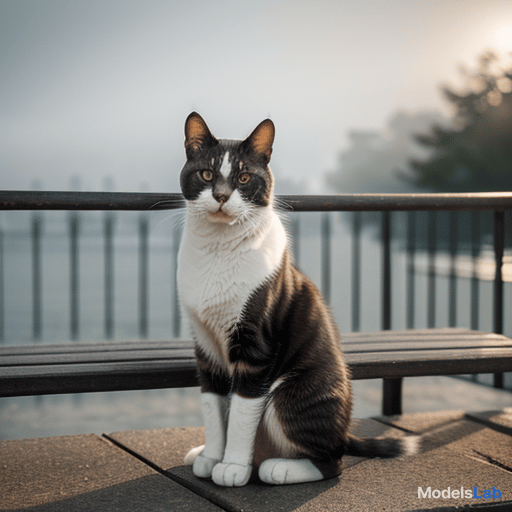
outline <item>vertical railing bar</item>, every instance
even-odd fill
[[[111,339],[113,337],[114,327],[114,272],[113,249],[113,231],[114,217],[111,212],[107,212],[104,218],[104,242],[105,246],[104,263],[105,264],[104,273],[105,282],[104,280],[105,312],[105,335],[107,339]]]
[[[139,217],[139,336],[142,338],[148,338],[148,265],[149,267],[148,248],[149,224],[147,215],[143,212]]]
[[[292,240],[293,256],[294,264],[298,269],[300,266],[300,249],[299,245],[300,233],[300,217],[298,213],[292,215],[291,225],[292,231]]]
[[[436,307],[435,303],[436,295],[436,252],[437,230],[436,226],[437,216],[435,211],[430,211],[428,214],[428,279],[427,302],[427,323],[429,328],[435,328],[435,311]]]
[[[322,294],[327,304],[330,304],[331,296],[331,227],[330,212],[324,212],[322,215],[321,239],[322,237],[321,250],[321,256],[322,264],[321,268],[322,274]]]
[[[478,330],[479,326],[479,289],[478,266],[478,261],[480,250],[480,226],[481,212],[475,211],[471,211],[471,244],[472,266],[471,289],[471,295],[470,299],[471,303],[471,329]]]
[[[79,338],[79,250],[78,246],[79,228],[79,216],[78,212],[71,212],[69,219],[70,241],[70,331],[71,339],[75,340]]]
[[[180,225],[178,224],[173,228],[172,241],[172,252],[173,258],[171,266],[172,272],[171,280],[172,284],[172,290],[173,312],[172,316],[173,320],[172,328],[174,338],[178,338],[181,333],[181,318],[179,300],[177,281],[177,268],[179,247],[181,238],[181,232]]]
[[[415,302],[415,242],[416,220],[416,211],[409,211],[407,217],[407,265],[406,263],[407,271],[407,317],[406,324],[408,329],[414,328]]]
[[[391,216],[391,211],[384,211],[382,214],[382,292],[382,329],[387,330],[391,329],[391,228],[390,224]]]
[[[352,252],[352,331],[360,331],[360,313],[361,291],[361,241],[362,219],[362,212],[356,210],[353,214]]]
[[[5,342],[5,294],[4,290],[5,282],[4,277],[5,279],[4,258],[4,234],[3,217],[0,217],[0,342]]]
[[[449,288],[449,295],[448,299],[449,303],[449,327],[455,327],[457,322],[457,313],[456,309],[457,301],[457,280],[456,269],[458,226],[457,227],[458,219],[458,212],[454,211],[449,211],[449,228],[450,250],[450,265]]]
[[[382,329],[387,330],[391,329],[392,318],[391,316],[392,312],[391,303],[392,299],[391,280],[391,211],[384,211],[382,214]],[[402,388],[403,378],[383,379],[383,380],[383,394],[382,411],[384,415],[392,415],[401,414],[402,410]]]
[[[42,305],[42,282],[41,259],[41,244],[42,218],[39,213],[34,213],[32,220],[32,261],[33,271],[32,275],[33,307],[33,338],[36,340],[40,340],[42,333],[42,313],[41,309]]]
[[[504,218],[504,211],[494,211],[494,241],[495,263],[494,294],[494,333],[503,334],[503,280],[502,271],[504,251],[504,239],[505,235]],[[503,373],[494,373],[494,387],[503,389]]]

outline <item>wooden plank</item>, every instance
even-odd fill
[[[9,355],[12,347],[3,347],[0,351],[0,396],[13,396],[136,389],[149,389],[192,386],[196,386],[196,364],[191,340],[125,342],[22,347],[14,347],[14,354]],[[344,344],[345,355],[354,379],[381,378],[396,378],[408,376],[443,375],[504,372],[512,370],[512,341],[502,336],[485,333],[481,336],[475,331],[455,329],[417,331],[373,333],[357,333],[350,338],[365,341]]]
[[[171,368],[179,360],[194,361],[194,351],[190,349],[168,349],[166,350],[141,350],[114,352],[113,351],[103,352],[65,354],[33,355],[0,357],[1,376],[7,376],[11,374],[13,369],[17,368],[19,372],[24,371],[27,375],[54,371],[51,367],[62,367],[60,371],[66,371],[66,367],[77,367],[77,371],[87,371],[87,366],[102,365],[109,365],[114,364],[116,368],[121,368],[121,363],[142,366],[153,364]],[[376,344],[371,347],[365,346],[361,349],[354,346],[344,354],[348,363],[352,364],[360,362],[375,362],[385,364],[407,361],[413,364],[419,361],[431,361],[435,360],[458,361],[495,358],[507,360],[512,356],[512,345],[498,346],[455,346],[438,342],[432,347],[425,348],[419,344]]]
[[[390,353],[394,351],[406,351],[413,352],[419,350],[437,352],[435,351],[454,350],[467,350],[512,348],[512,342],[509,340],[493,340],[486,342],[474,339],[472,340],[445,340],[424,342],[415,340],[411,341],[398,342],[394,341],[386,342],[350,343],[342,346],[343,354],[354,353],[377,352],[383,352]]]
[[[190,340],[176,339],[171,340],[141,341],[119,341],[78,343],[72,342],[60,344],[15,345],[11,345],[0,347],[0,358],[11,355],[40,354],[57,354],[97,352],[112,352],[138,350],[186,349],[194,348],[194,342]]]
[[[193,386],[197,385],[195,358],[178,360],[159,360],[81,364],[3,367],[0,372],[0,396],[19,396],[37,394],[51,394],[138,389],[150,389]],[[439,352],[425,351],[414,351],[414,360],[409,352],[394,352],[388,355],[367,353],[347,354],[347,361],[351,370],[353,379],[384,378],[393,378],[406,376],[449,375],[468,373],[504,371],[512,367],[512,350],[481,349],[473,351],[444,351],[441,358]]]
[[[183,359],[190,359],[195,357],[194,350],[190,348],[185,349],[171,348],[166,349],[134,350],[85,352],[85,353],[78,352],[72,353],[45,354],[4,356],[0,356],[0,367],[29,366],[63,365],[70,364],[106,363],[123,362],[154,361],[171,361]]]
[[[454,375],[480,373],[489,373],[510,371],[512,367],[512,350],[500,353],[493,349],[486,354],[478,353],[471,354],[462,352],[452,353],[446,352],[440,357],[439,353],[416,353],[417,357],[413,360],[410,353],[393,353],[393,358],[376,358],[382,354],[348,354],[346,358],[349,363],[353,379],[388,378],[439,375]]]
[[[508,340],[510,339],[500,334],[465,329],[453,328],[447,328],[445,329],[430,329],[416,330],[416,329],[396,331],[360,332],[354,333],[342,334],[342,344],[355,342],[396,341],[421,340],[427,342],[439,339],[460,339],[503,340]]]

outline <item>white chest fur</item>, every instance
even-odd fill
[[[242,316],[244,307],[252,292],[276,271],[281,263],[286,244],[286,235],[280,219],[271,208],[262,208],[255,222],[234,224],[234,225],[213,223],[188,215],[178,259],[178,286],[182,310],[188,316],[196,340],[205,352],[218,364],[227,370],[231,370],[227,355],[227,341],[232,327]]]

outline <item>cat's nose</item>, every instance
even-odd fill
[[[221,204],[221,205],[225,203],[229,200],[230,195],[224,192],[213,192],[213,194],[212,194],[215,200]]]
[[[216,183],[212,191],[212,195],[214,199],[222,205],[228,201],[231,195],[232,191],[228,184],[224,182],[225,183]]]

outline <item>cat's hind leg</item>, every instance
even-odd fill
[[[258,473],[260,480],[266,483],[276,485],[301,483],[317,481],[336,476],[341,473],[341,461],[334,461],[330,463],[316,464],[309,459],[295,459],[273,458],[265,460],[260,466]]]

